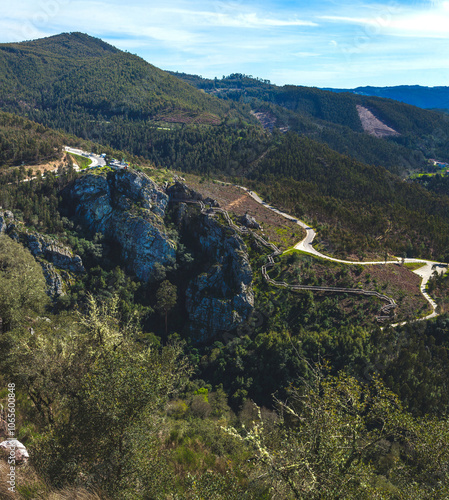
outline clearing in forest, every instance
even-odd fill
[[[392,128],[388,126],[376,117],[374,115],[370,110],[360,105],[357,105],[357,109],[364,131],[371,135],[379,138],[386,137],[396,136],[401,135]]]

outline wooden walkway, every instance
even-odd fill
[[[241,226],[237,226],[232,220],[227,210],[220,208],[207,208],[203,201],[198,200],[172,199],[171,202],[181,202],[198,204],[201,208],[201,213],[207,216],[218,214],[222,214],[231,228],[242,235],[250,235],[272,252],[267,258],[268,262],[261,267],[261,273],[265,280],[271,285],[288,289],[294,291],[308,290],[316,292],[352,294],[370,296],[376,297],[388,303],[381,308],[381,315],[377,316],[377,321],[380,322],[390,319],[389,313],[397,307],[397,305],[393,298],[375,291],[356,288],[332,287],[305,285],[292,285],[282,281],[273,280],[268,273],[268,269],[274,267],[275,263],[274,258],[282,254],[282,251],[275,245],[267,241],[261,236],[247,227]]]

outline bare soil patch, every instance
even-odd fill
[[[381,138],[386,137],[396,136],[401,135],[392,128],[388,126],[376,117],[374,115],[370,110],[360,105],[357,105],[357,109],[364,131],[371,135]]]
[[[198,176],[186,174],[182,174],[185,175],[187,185],[204,196],[213,198],[219,203],[220,207],[225,209],[231,214],[237,216],[242,216],[247,213],[256,219],[263,229],[260,234],[270,241],[278,245],[281,250],[285,250],[291,247],[306,236],[306,231],[297,224],[277,214],[258,203],[238,187],[230,185],[224,185],[218,181],[204,180],[203,182]]]
[[[277,119],[272,113],[268,112],[260,111],[256,112],[251,110],[251,114],[257,118],[263,127],[263,128],[272,132],[277,123]],[[287,132],[289,127],[284,126],[279,128],[281,132]]]
[[[67,166],[68,162],[68,154],[64,153],[60,159],[58,159],[43,163],[30,165],[24,165],[25,171],[26,173],[31,168],[33,172],[33,177],[38,171],[42,174],[49,171],[57,171],[60,166]],[[76,165],[76,161],[72,159],[74,165]],[[21,168],[19,167],[13,167],[16,168]]]

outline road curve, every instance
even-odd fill
[[[298,219],[271,206],[262,200],[258,195],[247,188],[242,186],[236,186],[248,193],[254,200],[269,209],[289,220],[293,221],[306,230],[306,236],[300,241],[293,248],[324,259],[345,264],[374,265],[397,264],[403,260],[397,257],[394,260],[386,261],[351,261],[338,259],[325,255],[318,251],[312,246],[316,233],[313,228]],[[432,299],[426,291],[426,287],[429,280],[434,273],[442,274],[447,270],[448,264],[423,259],[405,258],[403,263],[421,263],[424,265],[413,272],[422,278],[420,287],[421,293],[430,305],[432,309],[432,313],[422,318],[416,319],[419,321],[430,319],[439,315],[436,311],[437,306],[436,302]],[[390,325],[395,327],[406,323],[406,322]]]
[[[86,169],[90,169],[98,167],[102,167],[106,165],[104,158],[100,156],[93,153],[89,153],[83,150],[69,147],[68,146],[64,146],[64,150],[67,152],[86,157],[90,159],[91,163]]]

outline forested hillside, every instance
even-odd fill
[[[38,163],[59,158],[61,154],[64,141],[67,137],[43,126],[9,113],[0,112],[0,168],[13,165],[18,166],[22,164]]]
[[[449,496],[449,357],[448,276],[433,274],[426,286],[439,317],[424,321],[431,307],[420,289],[421,278],[414,273],[423,263],[393,261],[394,255],[449,261],[449,184],[440,176],[418,178],[420,185],[397,175],[416,168],[430,155],[446,158],[449,127],[442,115],[376,98],[332,93],[305,87],[280,87],[242,74],[208,81],[191,75],[172,76],[97,39],[74,32],[32,42],[0,45],[0,174],[0,441],[6,438],[6,407],[15,399],[15,435],[30,452],[29,462],[15,464],[16,493],[0,481],[0,499],[172,500],[387,499],[446,500]],[[358,262],[337,263],[292,249],[306,230],[256,200],[256,195],[311,225],[318,232],[313,244],[322,252]],[[74,170],[72,156],[63,156],[64,144],[128,160],[132,166]],[[355,105],[365,106],[401,135],[380,140],[364,132]],[[58,159],[58,172],[35,173],[36,165]],[[0,450],[0,478],[10,472],[7,452]],[[396,307],[382,317],[385,298]],[[315,288],[294,289],[273,279]],[[358,261],[376,260],[373,266],[361,266]],[[337,285],[355,292],[332,290]]]
[[[30,116],[47,122],[61,116],[62,108],[68,112],[72,110],[91,119],[111,119],[116,115],[125,116],[131,119],[152,119],[165,114],[176,121],[176,112],[186,112],[201,122],[201,113],[216,114],[214,120],[219,122],[230,106],[193,89],[136,56],[120,51],[100,40],[80,33],[59,35],[35,41],[0,45],[1,70],[0,74],[2,107],[15,111],[28,112]],[[52,126],[60,125],[53,121]]]
[[[179,225],[170,222],[177,208],[168,213],[170,237],[178,240],[177,262],[159,270],[154,279],[146,284],[129,273],[113,242],[97,233],[92,235],[60,200],[80,175],[70,171],[65,175],[20,183],[0,182],[1,203],[14,213],[15,221],[0,237],[0,279],[4,297],[0,309],[2,319],[0,377],[3,388],[12,379],[17,399],[17,436],[31,452],[31,465],[17,467],[18,498],[41,498],[78,493],[94,500],[94,491],[113,500],[138,496],[233,499],[330,498],[343,489],[346,498],[380,495],[384,498],[410,497],[444,499],[447,494],[447,448],[434,445],[447,442],[447,318],[381,331],[375,327],[361,327],[356,322],[367,312],[366,303],[356,315],[349,316],[347,299],[274,289],[254,273],[255,315],[242,328],[202,343],[195,342],[192,333],[181,328],[188,319],[183,304],[186,282],[193,271],[205,269],[199,255],[182,248]],[[28,234],[42,242],[45,234],[51,233],[52,252],[64,244],[81,256],[85,269],[81,274],[55,269],[65,276],[64,294],[48,299],[43,270],[47,269],[43,254],[34,258],[24,244]],[[256,271],[264,254],[248,240],[251,263]],[[355,311],[361,307],[357,300],[348,303]],[[0,486],[2,498],[10,498],[7,489]],[[299,492],[305,483],[309,487],[305,494]],[[163,316],[168,312],[168,322],[164,328]],[[141,206],[133,214],[143,213]]]
[[[392,100],[347,93],[334,93],[316,88],[288,85],[281,87],[274,85],[267,81],[240,74],[232,74],[221,79],[210,80],[195,76],[181,73],[173,73],[181,79],[225,100],[230,100],[249,104],[254,111],[267,114],[272,126],[286,128],[325,143],[337,151],[349,155],[362,162],[384,166],[395,173],[401,174],[422,166],[425,159],[434,156],[448,158],[449,124],[446,115],[421,109]],[[367,107],[374,115],[399,132],[399,136],[387,139],[379,139],[365,135],[356,108],[357,104]]]
[[[247,176],[256,181],[254,187],[273,203],[300,217],[307,216],[312,223],[320,227],[319,233],[328,247],[328,251],[335,252],[341,256],[375,251],[380,256],[385,249],[397,255],[405,254],[410,257],[422,257],[426,255],[446,261],[448,257],[447,251],[449,244],[449,199],[446,194],[438,196],[413,183],[404,181],[380,167],[364,165],[306,138],[302,138],[292,133],[279,137],[279,144],[267,154]]]
[[[265,126],[289,130],[327,144],[335,150],[365,163],[385,166],[394,173],[404,175],[423,166],[429,157],[449,160],[449,124],[439,114],[389,100],[350,94],[338,94],[313,88],[290,86],[278,87],[267,82],[236,73],[222,79],[208,80],[193,76],[180,74],[176,77],[155,67],[136,56],[119,50],[99,40],[80,33],[69,33],[35,41],[0,45],[0,109],[17,113],[50,127],[60,129],[83,138],[127,150],[156,162],[178,167],[185,147],[199,135],[201,143],[216,142],[213,149],[232,163],[244,167],[254,159],[250,154],[239,152],[254,148],[255,139],[265,141],[260,122],[249,111],[255,112]],[[356,108],[357,103],[364,106],[387,125],[398,131],[398,136],[380,139],[364,133]],[[196,161],[213,170],[217,154],[207,148],[196,153]],[[192,169],[194,161],[188,155],[184,168]],[[232,128],[236,124],[244,133],[233,136]],[[228,138],[226,125],[232,125]],[[221,131],[214,130],[223,125]]]

